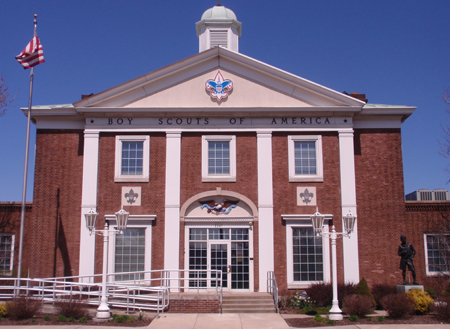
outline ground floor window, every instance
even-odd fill
[[[450,234],[426,233],[428,234],[424,234],[424,240],[426,260],[426,266],[427,274],[432,275],[437,274],[446,273],[450,272]]]
[[[212,273],[208,270],[219,270],[223,273],[221,282],[223,288],[239,289],[250,289],[250,269],[249,228],[189,228],[189,270],[191,270],[189,276],[189,287],[216,287],[219,281],[215,281],[216,278],[215,273]]]
[[[293,228],[293,277],[294,281],[323,281],[324,277],[323,272],[323,255],[322,238],[315,236],[313,228]]]
[[[115,248],[115,263],[114,273],[144,271],[145,269],[145,228],[128,228],[120,235],[116,235]],[[123,275],[116,275],[116,280],[120,281],[137,279],[134,275],[130,274],[125,274]],[[140,274],[138,278],[143,280],[144,274]]]
[[[314,234],[310,219],[302,219],[294,220],[286,217],[286,253],[287,286],[291,289],[299,289],[308,287],[311,283],[320,282],[330,282],[330,268],[329,239],[323,238]],[[323,231],[328,233],[328,225],[324,225]]]
[[[13,270],[14,245],[14,240],[15,236],[12,234],[0,234],[0,271],[3,272],[8,272]]]

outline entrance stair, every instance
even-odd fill
[[[273,299],[273,296],[267,293],[259,292],[254,293],[229,293],[231,294],[223,293],[222,309],[222,313],[276,313],[276,310]]]

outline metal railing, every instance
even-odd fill
[[[214,291],[219,298],[221,308],[222,302],[222,272],[218,270],[155,270],[151,271],[127,272],[107,274],[107,288],[108,304],[112,307],[126,308],[127,312],[138,309],[157,311],[158,315],[168,307],[170,300],[170,292],[177,292],[196,291],[198,295],[202,290]],[[82,298],[87,303],[93,305],[99,305],[101,297],[101,274],[86,276],[77,276],[33,279],[29,278],[5,278],[9,284],[0,285],[0,299],[10,299],[20,294],[33,295],[47,302],[53,302],[66,296]]]
[[[278,288],[274,272],[273,271],[269,271],[268,273],[267,271],[267,292],[273,296],[274,303],[276,310],[277,313],[279,313],[278,300]]]

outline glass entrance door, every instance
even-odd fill
[[[234,289],[246,290],[250,289],[250,263],[249,240],[249,228],[189,228],[189,269],[194,270],[222,270],[222,287],[229,290]],[[207,273],[204,271],[197,274],[191,274],[191,278],[198,280],[190,280],[189,286],[194,288],[198,284],[203,287],[216,287],[216,281],[212,280],[201,280],[201,278],[207,278]],[[216,274],[210,273],[210,278],[215,280]]]

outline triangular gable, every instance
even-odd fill
[[[216,47],[183,60],[98,94],[74,103],[75,108],[124,108],[128,110],[137,109],[153,109],[196,108],[211,109],[218,108],[222,109],[269,108],[310,109],[320,109],[347,108],[360,109],[365,103],[341,93],[314,83],[243,55],[224,48]],[[206,81],[214,78],[219,70],[225,79],[230,79],[233,83],[233,89],[227,97],[219,101],[211,96],[205,87]]]

